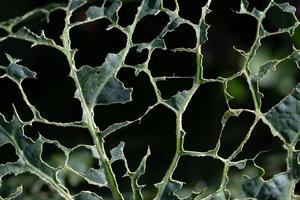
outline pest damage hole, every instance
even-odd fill
[[[64,154],[62,150],[57,147],[56,145],[47,143],[44,143],[43,145],[43,149],[41,157],[42,157],[42,160],[51,166],[55,168],[57,168],[63,166],[64,164],[65,159],[66,159]]]
[[[2,156],[0,158],[0,164],[4,164],[8,162],[16,162],[18,160],[18,156],[16,155],[16,151],[14,146],[11,144],[6,144],[2,146],[0,146],[0,151]]]
[[[196,38],[195,31],[191,26],[186,24],[183,24],[178,27],[172,32],[170,32],[165,36],[165,40],[167,47],[171,49],[176,48],[182,48],[180,47],[189,48],[194,48],[196,44]],[[184,39],[177,39],[179,38],[186,38]]]
[[[166,25],[168,23],[169,19],[168,15],[164,13],[159,13],[157,16],[149,15],[143,18],[139,21],[133,34],[133,42],[136,43],[150,42],[154,39],[156,38]]]

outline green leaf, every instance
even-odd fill
[[[114,132],[127,126],[133,123],[133,121],[126,121],[122,122],[113,124],[105,129],[105,130],[101,132],[101,135],[103,138]]]
[[[78,194],[74,196],[74,200],[101,200],[103,199],[94,193],[87,191],[83,191]]]
[[[21,39],[34,43],[32,45],[32,47],[39,45],[52,46],[52,47],[56,46],[55,42],[53,40],[46,37],[44,31],[41,32],[41,35],[38,35],[29,30],[27,27],[23,27],[16,32],[14,34],[15,37]]]
[[[137,17],[138,21],[139,20],[144,17],[148,15],[153,15],[157,14],[160,10],[161,6],[161,0],[143,0],[140,9],[140,13]]]
[[[88,22],[103,18],[107,18],[108,19],[113,23],[115,24],[118,20],[118,11],[121,7],[122,3],[119,1],[115,1],[107,8],[103,6],[101,7],[93,6],[89,7],[87,11],[86,12],[86,16],[87,18],[85,22]]]
[[[187,91],[185,90],[181,92],[178,92],[178,93],[167,100],[166,99],[166,103],[176,110],[177,111],[181,110],[185,106],[187,98],[188,97],[190,93],[189,92],[191,91]]]
[[[69,3],[68,8],[69,12],[72,12],[83,6],[83,5],[87,3],[87,0],[69,0]]]
[[[124,155],[124,151],[123,153],[125,144],[124,142],[120,142],[120,143],[117,147],[113,148],[110,152],[111,156],[110,162],[112,163],[118,160],[124,160],[125,156]]]
[[[261,66],[260,65],[258,73],[254,76],[257,81],[259,81],[272,70],[276,70],[276,66],[280,63],[280,61],[275,59],[276,60],[271,60],[267,62]]]
[[[204,20],[202,20],[199,27],[200,31],[199,30],[200,36],[199,35],[200,45],[204,44],[208,39],[208,29],[210,28],[210,24],[209,26]]]
[[[247,11],[249,4],[250,3],[246,0],[241,0],[240,5],[240,9],[239,13],[243,14],[249,12]]]
[[[81,91],[77,90],[75,93],[75,97],[79,98],[80,92],[82,92],[85,102],[91,110],[95,105],[107,105],[117,103],[125,103],[131,101],[131,95],[132,89],[123,88],[125,87],[123,85],[115,76],[118,70],[122,64],[122,60],[120,54],[108,54],[104,62],[101,67],[93,68],[86,66],[81,67],[77,72],[78,79],[81,87]]]
[[[69,161],[65,164],[69,167],[66,169],[72,169],[72,172],[86,180],[89,184],[91,184],[96,185],[100,187],[107,186],[107,181],[104,170],[103,169],[100,162],[100,164],[99,169],[89,168],[93,164],[93,160],[92,156],[97,159],[99,155],[94,155],[93,150],[96,147],[85,145],[79,145],[70,150],[65,149],[68,160]],[[66,173],[64,175],[64,171],[61,170],[60,177],[61,175],[61,180],[63,180]]]
[[[230,109],[228,110],[224,113],[221,121],[223,127],[224,125],[225,127],[225,125],[229,118],[234,117],[238,117],[243,111],[243,109]]]
[[[230,199],[230,193],[229,195],[228,191],[224,191],[223,190],[219,191],[215,192],[217,193],[213,193],[209,199],[210,200],[226,200]]]
[[[177,191],[182,188],[183,183],[175,180],[170,179],[165,182],[162,182],[155,185],[159,190],[160,187],[164,187],[165,189],[164,188],[163,192],[161,196],[161,199],[166,200],[180,200],[180,198],[174,193]],[[155,200],[160,200],[156,198],[155,198]],[[166,185],[166,186],[163,185],[167,184]]]
[[[294,13],[296,12],[296,8],[293,6],[292,6],[287,2],[283,3],[273,3],[284,12],[290,13]]]
[[[36,73],[31,71],[27,68],[21,65],[17,64],[20,60],[13,58],[10,55],[6,54],[7,59],[11,62],[10,63],[5,69],[6,73],[5,76],[6,76],[18,84],[21,84],[24,79],[29,78],[35,78],[36,74]],[[1,142],[1,138],[0,140]]]
[[[268,111],[265,115],[264,121],[270,126],[272,132],[275,136],[279,136],[286,142],[291,144],[295,144],[299,138],[300,130],[300,84],[298,84],[291,93],[280,102]]]
[[[291,181],[286,173],[282,173],[284,174],[279,174],[274,176],[272,179],[265,181],[260,177],[253,178],[245,177],[242,186],[244,197],[249,198],[255,198],[261,200],[284,200],[291,199],[290,193],[291,187]]]

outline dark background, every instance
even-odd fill
[[[13,57],[22,59],[21,64],[38,73],[37,79],[25,80],[23,86],[32,104],[36,106],[44,117],[54,121],[67,122],[81,119],[81,110],[79,101],[73,98],[75,87],[72,79],[68,77],[69,69],[66,60],[62,54],[55,50],[45,47],[30,48],[30,43],[14,39],[10,39],[0,43],[0,65],[8,65],[4,53],[8,53]],[[131,169],[135,169],[149,146],[151,150],[146,172],[140,182],[148,185],[145,191],[150,191],[149,197],[151,200],[151,191],[155,191],[153,184],[160,181],[169,165],[175,150],[175,118],[174,113],[159,105],[143,119],[141,124],[135,124],[118,131],[106,139],[107,152],[122,141],[126,141],[125,152]],[[207,16],[207,22],[211,25],[208,42],[203,46],[204,60],[204,77],[215,78],[219,76],[229,76],[240,69],[242,58],[232,47],[248,50],[254,40],[256,21],[250,17],[236,14],[240,4],[240,0],[224,1],[214,0],[211,8],[213,12]],[[221,126],[221,117],[227,109],[221,84],[205,84],[198,89],[184,115],[183,126],[187,133],[185,144],[185,149],[205,151],[215,147]],[[108,52],[116,53],[125,47],[126,36],[116,29],[105,31],[109,21],[104,19],[71,30],[72,47],[79,50],[75,59],[78,67],[85,65],[95,67],[102,64]],[[133,87],[133,101],[124,105],[98,106],[95,110],[95,121],[102,130],[115,122],[137,119],[155,100],[153,90],[146,75],[141,73],[136,77],[132,69],[121,69],[117,76],[128,87]],[[285,170],[285,152],[278,138],[274,138],[266,126],[260,122],[239,158],[249,158],[264,150],[270,151],[262,154],[256,159],[258,164],[266,169],[265,179]],[[179,163],[174,175],[175,179],[187,182],[186,190],[208,186],[217,189],[222,173],[222,162],[208,158],[191,158],[183,157]],[[300,76],[295,64],[285,61],[277,72],[272,72],[262,86],[264,96],[262,110],[266,111],[280,101],[299,81]],[[191,53],[173,53],[169,51],[155,50],[149,66],[153,76],[175,75],[192,76],[195,72],[195,55]],[[87,131],[74,128],[61,128],[34,123],[32,127],[25,127],[25,134],[35,140],[40,132],[46,138],[59,140],[66,147],[73,147],[80,143],[93,144]],[[267,59],[283,57],[291,52],[293,44],[300,49],[300,33],[297,28],[296,35],[292,38],[285,34],[264,39],[255,59],[254,65],[262,64]],[[10,120],[12,116],[12,103],[16,106],[23,120],[30,120],[32,116],[22,99],[16,85],[7,79],[0,79],[0,112]],[[245,113],[238,118],[231,119],[225,129],[220,152],[221,156],[228,156],[241,142],[253,120],[253,116]],[[167,15],[162,13],[155,16],[148,16],[140,21],[133,36],[133,42],[148,42],[155,38],[168,21]],[[21,15],[34,8],[53,2],[63,2],[65,1],[25,0],[7,0],[0,3],[0,22]],[[59,39],[64,23],[62,10],[50,14],[50,23],[33,19],[24,24],[37,33],[44,29],[47,36],[60,43]],[[241,78],[230,82],[229,89],[234,98],[231,102],[233,108],[253,108],[251,96],[245,80]],[[164,37],[168,47],[194,47],[195,37],[192,28],[183,24],[173,32]],[[207,2],[198,0],[179,0],[181,16],[197,24],[201,13],[201,7]],[[187,79],[177,79],[158,83],[164,98],[168,98],[179,91],[191,88],[192,80]],[[290,23],[292,18],[272,8],[264,22],[266,30],[273,31]],[[132,22],[139,2],[132,0],[124,3],[119,14],[121,25],[126,26]],[[120,177],[126,172],[121,161],[113,165],[123,191],[130,191],[128,179]],[[1,163],[16,160],[13,147],[8,144],[0,148]],[[51,145],[45,145],[43,159],[53,164],[59,155],[59,151]],[[133,48],[124,63],[131,64],[142,63],[146,58],[146,52],[138,53]],[[250,8],[263,9],[269,1],[254,0],[250,2]],[[240,172],[232,170],[233,188],[239,187],[238,178]],[[87,184],[74,187],[70,179],[68,185],[73,192],[89,188]],[[73,20],[84,16],[84,8],[74,14]],[[174,8],[173,0],[165,0],[165,6]],[[289,1],[296,7],[300,6],[300,1]],[[252,174],[252,168],[250,167],[243,172]],[[27,188],[25,192],[33,193],[33,189]],[[100,194],[109,194],[106,188]],[[42,191],[47,192],[48,189],[42,186]],[[299,17],[300,7],[296,12]],[[7,176],[7,181],[14,178]],[[33,178],[29,184],[37,180]]]

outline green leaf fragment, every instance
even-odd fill
[[[161,0],[143,0],[140,9],[140,13],[137,17],[137,20],[139,20],[144,17],[148,15],[153,15],[157,14],[160,10],[161,6]]]
[[[124,155],[124,151],[123,153],[125,145],[125,143],[124,142],[120,142],[120,143],[117,147],[113,148],[110,152],[111,156],[110,162],[112,163],[118,160],[124,160],[125,156]]]
[[[74,196],[74,200],[101,200],[103,199],[94,193],[87,191],[83,191],[78,194]]]
[[[103,18],[105,17],[111,21],[111,22],[116,23],[118,19],[118,11],[121,7],[122,3],[119,1],[115,1],[107,8],[103,6],[101,7],[93,6],[89,7],[87,11],[86,12],[86,17],[87,17],[86,21],[92,21]]]
[[[18,84],[21,84],[24,79],[29,78],[35,78],[36,74],[36,73],[29,70],[28,68],[21,65],[17,64],[20,60],[13,58],[10,55],[6,54],[7,59],[11,62],[10,63],[5,69],[6,73],[5,76],[6,76]]]
[[[255,74],[254,78],[258,81],[259,81],[272,70],[276,70],[276,66],[280,63],[280,60],[278,60],[274,59],[276,60],[271,60],[267,62],[261,66],[260,65],[259,70],[257,74]]]
[[[190,94],[189,91],[183,90],[185,91],[179,92],[175,95],[170,98],[171,99],[166,100],[166,103],[176,110],[176,111],[180,111],[185,106],[187,98],[189,95]]]
[[[230,199],[230,193],[229,195],[228,191],[220,190],[222,191],[217,191],[216,193],[212,194],[210,198],[208,199],[211,200],[226,200]]]
[[[292,6],[287,2],[283,3],[273,3],[284,12],[290,13],[294,13],[296,12],[296,8],[293,6]]]
[[[72,12],[83,6],[83,5],[87,3],[87,0],[69,0],[69,3],[68,8],[69,12]]]
[[[29,30],[27,27],[23,27],[16,32],[14,34],[15,37],[26,40],[33,43],[32,46],[32,47],[38,45],[54,46],[56,45],[54,41],[53,40],[46,37],[44,31],[41,32],[41,35],[38,35]]]
[[[228,110],[224,113],[221,121],[223,127],[224,125],[225,127],[225,125],[229,118],[234,117],[238,117],[243,111],[243,109],[230,109]]]
[[[272,133],[276,136],[279,136],[284,139],[286,143],[294,144],[296,143],[299,137],[300,131],[300,84],[298,84],[290,94],[286,97],[279,103],[272,108],[266,113],[264,121],[268,124],[271,128]]]
[[[261,200],[284,200],[291,199],[290,193],[291,187],[292,186],[291,181],[286,173],[282,173],[284,174],[279,174],[274,176],[272,179],[265,181],[260,177],[251,178],[247,177],[246,176],[244,180],[242,186],[244,197],[249,198],[253,198]]]
[[[167,182],[162,182],[155,185],[158,189],[163,186],[165,189],[163,191],[160,199],[167,200],[180,200],[180,198],[174,193],[177,191],[181,189],[183,184],[184,183],[175,180],[169,179],[171,180],[167,180]],[[155,200],[160,200],[156,198],[155,198]]]
[[[292,170],[291,170],[293,174],[293,177],[297,180],[299,180],[300,178],[300,152],[298,151],[294,151],[296,152],[293,152],[292,164],[291,168],[292,166]]]
[[[91,110],[95,105],[107,105],[117,103],[125,103],[131,101],[131,95],[132,89],[123,88],[125,87],[123,85],[115,76],[118,70],[122,64],[122,60],[120,54],[108,54],[105,61],[101,67],[93,68],[86,66],[81,67],[77,72],[78,79],[81,86],[81,91],[77,90],[75,93],[75,97],[79,98],[79,92],[82,92],[85,102]]]
[[[208,39],[208,29],[211,27],[203,20],[202,20],[199,26],[200,31],[199,32],[200,34],[199,39],[200,45],[204,44]]]
[[[132,121],[126,121],[122,122],[113,124],[105,129],[105,130],[101,132],[101,137],[103,137],[103,138],[114,132],[127,126],[131,124],[132,123],[134,122]]]

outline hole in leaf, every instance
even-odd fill
[[[62,45],[62,41],[61,41],[60,37],[63,31],[65,23],[64,21],[65,17],[65,12],[61,10],[57,10],[59,11],[52,12],[50,15],[50,19],[49,23],[46,24],[44,29],[47,37],[53,39],[58,45]]]
[[[48,139],[53,140],[58,140],[62,145],[68,147],[66,148],[71,148],[76,146],[79,144],[92,144],[92,140],[89,135],[89,133],[87,130],[78,128],[68,127],[59,127],[37,123],[33,123],[33,124],[32,128],[38,132],[43,136]]]
[[[164,99],[170,98],[172,96],[184,90],[189,90],[193,85],[193,79],[183,79],[178,78],[174,79],[169,79],[165,81],[158,81],[157,83],[158,87],[161,92],[161,97]]]
[[[249,5],[248,9],[251,11],[254,7],[257,9],[262,11],[263,10],[266,8],[269,2],[268,0],[252,0],[254,1],[249,1]]]
[[[153,77],[166,76],[194,76],[196,72],[196,58],[194,54],[185,52],[179,52],[175,53],[168,51],[159,50],[155,50],[152,55],[152,58],[149,64],[149,68]]]
[[[125,153],[130,169],[135,170],[146,153],[148,146],[150,147],[151,153],[147,160],[146,173],[141,178],[139,182],[141,184],[151,185],[160,181],[163,177],[170,164],[174,154],[176,145],[175,142],[175,115],[168,109],[162,106],[157,106],[144,117],[140,124],[137,123],[118,130],[114,133],[112,133],[106,141],[106,149],[109,150],[117,146],[121,140],[125,142]]]
[[[32,54],[38,57],[31,57],[24,59],[24,65],[29,67],[33,71],[37,72],[37,79],[25,80],[23,84],[24,90],[27,95],[29,100],[40,112],[43,117],[51,121],[58,121],[62,122],[79,121],[81,118],[82,112],[80,106],[80,102],[74,98],[75,87],[74,82],[71,78],[68,78],[69,72],[69,68],[65,58],[63,56],[53,49],[42,47],[29,50]]]
[[[179,48],[183,47],[188,48],[194,48],[196,44],[195,30],[189,25],[185,24],[183,24],[178,27],[172,32],[170,32],[165,36],[165,40],[167,47],[171,49],[174,48]],[[186,38],[184,39],[178,39],[180,38]]]
[[[3,156],[0,157],[0,164],[4,164],[8,162],[16,162],[18,160],[18,156],[17,156],[15,151],[16,151],[14,146],[13,145],[8,143],[9,144],[6,144],[0,147],[0,151]]]
[[[231,13],[231,18],[240,19],[238,20],[233,20],[227,21],[226,26],[230,29],[230,33],[229,34],[231,35],[230,39],[232,40],[233,46],[234,46],[238,49],[244,50],[245,52],[249,51],[255,39],[256,35],[257,20],[250,16]],[[238,64],[242,65],[244,61],[241,57],[239,60],[242,61]],[[211,27],[212,29],[209,33],[214,34],[213,30],[215,28]]]
[[[77,48],[78,50],[75,57],[76,64],[77,66],[88,65],[95,67],[100,65],[104,62],[105,58],[108,53],[117,53],[125,47],[126,43],[126,35],[120,31],[118,29],[114,28],[108,31],[106,31],[107,26],[111,23],[106,19],[102,19],[90,23],[79,26],[71,30],[70,34],[72,42],[72,48]]]
[[[90,191],[95,193],[96,194],[101,195],[100,192],[99,187],[95,185],[89,184],[86,181],[86,180],[70,170],[64,169],[65,170],[61,170],[58,174],[58,179],[64,183],[64,184],[68,189],[71,193],[76,194],[80,193],[82,191]]]
[[[239,169],[235,167],[231,167],[229,170],[228,175],[229,179],[228,188],[231,193],[231,197],[234,199],[242,199],[244,198],[242,188],[242,183],[244,176],[255,177],[259,176],[258,170],[256,168],[251,161],[247,162],[245,168],[243,169]]]
[[[238,147],[244,139],[245,138],[250,127],[254,121],[254,115],[251,113],[242,112],[239,117],[233,117],[229,118],[223,131],[222,137],[221,140],[221,146],[219,151],[219,155],[222,157],[226,158],[230,156]]]
[[[188,157],[185,156],[180,158],[178,165],[173,176],[173,179],[188,183],[184,185],[182,191],[176,192],[179,194],[184,192],[183,190],[190,190],[190,194],[193,191],[199,191],[197,192],[205,191],[206,188],[209,188],[213,190],[217,190],[220,184],[222,175],[223,167],[223,163],[217,160],[211,158],[205,157],[204,158]]]
[[[259,166],[265,169],[265,173],[263,177],[265,179],[269,179],[271,178],[275,175],[286,171],[286,157],[287,155],[283,148],[279,149],[280,148],[278,146],[276,150],[274,146],[274,150],[269,152],[266,152],[259,154],[255,160],[255,163]]]
[[[300,79],[300,75],[299,70],[294,62],[290,61],[287,60],[278,65],[276,71],[272,71],[264,77],[260,84],[261,88],[261,90],[264,95],[262,103],[262,112],[266,112],[278,103],[290,93],[298,83]]]
[[[175,10],[176,6],[175,1],[173,0],[163,0],[163,7],[166,8],[170,9],[171,10]]]
[[[272,170],[268,170],[273,166],[265,166],[268,171],[265,176],[270,177],[279,171],[283,169],[286,169],[285,162],[280,162],[282,161],[281,156],[287,153],[283,150],[282,145],[282,143],[278,137],[273,137],[273,136],[270,132],[270,131],[269,127],[262,122],[260,120],[256,126],[250,137],[247,142],[244,146],[243,151],[237,156],[235,160],[251,159],[258,155],[261,152],[263,152],[261,157],[260,155],[259,158],[255,160],[258,165],[263,160],[259,160],[262,158],[266,155],[274,155],[275,157],[278,156],[278,163],[277,161],[273,164],[277,169],[277,171],[272,172]],[[271,156],[270,159],[272,159]],[[267,152],[269,153],[264,153]]]
[[[148,55],[148,50],[144,49],[144,50],[141,51],[143,52],[138,52],[136,47],[130,49],[125,60],[125,63],[129,65],[135,65],[144,63],[147,59]]]
[[[1,98],[0,103],[1,101],[0,108],[0,113],[4,115],[6,119],[6,120],[10,121],[12,119],[13,115],[13,108],[12,104],[16,105],[17,106],[18,104],[18,112],[23,115],[20,115],[23,117],[24,110],[28,115],[26,105],[24,105],[24,103],[20,94],[20,92],[16,84],[7,78],[3,79],[0,79],[1,91]],[[23,109],[19,107],[20,105],[24,106]],[[4,88],[5,85],[5,90]]]
[[[35,129],[37,128],[34,128],[31,126],[28,125],[24,127],[24,132],[25,136],[29,137],[30,138],[34,141],[35,141],[39,138],[39,134],[38,130]]]
[[[266,31],[270,32],[274,32],[279,30],[281,28],[287,28],[291,26],[295,23],[295,21],[292,15],[292,14],[284,12],[277,7],[275,6],[274,6],[267,12],[266,17],[263,21],[263,25]],[[279,16],[281,17],[278,17]]]
[[[198,24],[201,16],[201,8],[208,2],[206,1],[191,1],[179,0],[178,2],[180,7],[179,14],[180,16],[193,22],[194,23]]]
[[[154,39],[156,38],[166,25],[168,23],[169,19],[168,15],[164,13],[159,13],[159,14],[155,16],[153,15],[149,15],[143,18],[139,21],[133,34],[133,38],[132,39],[134,43],[141,43],[150,42]]]
[[[23,189],[23,193],[16,199],[24,199],[33,197],[34,199],[37,195],[40,198],[46,199],[51,198],[58,197],[56,192],[54,192],[47,186],[45,182],[44,182],[36,176],[26,172],[27,173],[23,173],[16,176],[12,175],[7,175],[2,178],[3,182],[2,181],[2,186],[0,190],[0,193],[1,197],[6,197],[11,194],[15,192],[18,186],[19,188],[20,184],[21,183],[22,183]],[[47,193],[44,191],[47,190]]]
[[[296,195],[300,195],[300,183],[299,180],[296,184],[295,189],[295,193]]]
[[[112,165],[113,170],[115,173],[118,184],[121,191],[125,191],[127,192],[131,191],[130,182],[130,178],[128,177],[123,177],[123,176],[126,172],[126,167],[125,169],[124,161],[119,161],[121,160],[114,162]],[[136,157],[137,162],[143,158]],[[130,168],[131,171],[135,171],[137,169],[135,168]],[[126,145],[125,143],[125,147],[126,149]],[[127,157],[126,154],[125,156]]]
[[[205,151],[214,148],[218,139],[221,128],[221,121],[223,114],[227,109],[227,107],[224,99],[221,85],[213,83],[212,84],[202,85],[197,91],[194,95],[187,108],[183,116],[183,128],[187,134],[185,138],[185,149],[190,150]]]
[[[97,168],[97,161],[93,156],[93,154],[91,150],[84,147],[76,147],[71,153],[70,151],[69,158],[68,163],[67,163],[70,167],[79,172],[84,173],[89,169],[93,167]]]
[[[137,119],[139,117],[147,110],[148,106],[153,105],[156,101],[154,91],[152,87],[146,74],[141,72],[136,78],[134,75],[134,70],[122,68],[118,73],[118,77],[122,81],[124,81],[126,87],[134,87],[133,91],[132,96],[133,101],[129,102],[125,104],[115,104],[103,106],[99,106],[95,108],[95,120],[102,130],[103,129],[112,124],[118,122]]]
[[[244,77],[238,77],[228,82],[227,88],[227,92],[234,98],[230,100],[229,103],[232,108],[246,108],[251,109],[254,107],[252,98],[251,93],[248,87],[248,85]]]
[[[0,28],[0,39],[2,37],[6,37],[8,34],[4,29]]]
[[[133,23],[137,10],[137,9],[140,4],[140,2],[134,1],[129,1],[127,2],[122,4],[122,6],[118,13],[119,15],[119,19],[118,24],[124,27],[125,27]]]
[[[43,149],[41,157],[42,157],[43,161],[47,163],[49,165],[55,168],[57,168],[63,166],[66,158],[62,150],[57,147],[56,145],[47,143],[44,143],[43,145]]]

